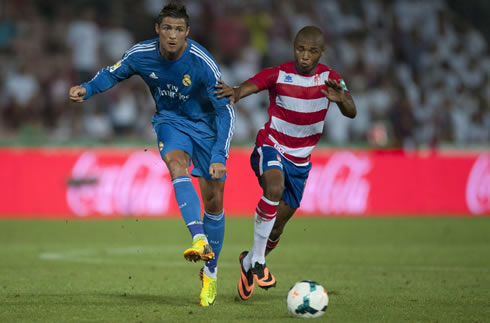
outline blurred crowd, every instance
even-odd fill
[[[294,58],[292,42],[297,31],[305,25],[316,25],[324,31],[327,42],[326,54],[321,60],[342,75],[356,102],[358,114],[354,121],[343,117],[334,104],[327,114],[323,142],[335,145],[351,144],[411,148],[434,148],[445,143],[458,145],[488,145],[490,138],[490,64],[489,35],[449,6],[445,0],[365,0],[270,0],[233,0],[227,1],[189,0],[181,2],[187,5],[191,27],[190,37],[205,46],[220,64],[224,81],[231,86],[248,79],[263,68],[281,64]],[[0,7],[0,138],[14,140],[29,129],[49,142],[61,142],[84,139],[109,142],[115,138],[154,139],[150,118],[155,110],[154,103],[144,83],[137,77],[124,81],[111,90],[96,96],[81,105],[68,101],[68,90],[73,85],[90,80],[97,71],[118,61],[126,50],[137,42],[155,37],[154,26],[155,18],[166,2],[159,0],[117,0],[80,1],[2,0]],[[261,93],[244,99],[237,104],[237,127],[233,142],[250,142],[267,119],[268,94]]]

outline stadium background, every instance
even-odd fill
[[[490,155],[490,46],[490,2],[484,0],[448,1],[271,0],[184,1],[191,16],[191,37],[207,47],[221,65],[225,81],[233,85],[265,67],[292,59],[292,37],[301,26],[312,24],[324,29],[328,47],[324,60],[343,75],[359,109],[355,120],[342,118],[334,105],[327,115],[325,135],[313,153],[313,167],[300,213],[289,222],[278,247],[266,259],[279,284],[267,293],[258,289],[246,304],[236,297],[237,255],[252,244],[253,222],[250,217],[261,192],[247,162],[255,132],[266,119],[266,93],[250,97],[237,104],[237,129],[228,166],[229,176],[225,189],[226,235],[220,259],[218,298],[213,309],[199,308],[197,298],[201,285],[197,277],[201,264],[188,264],[181,256],[190,239],[175,203],[168,174],[159,157],[150,120],[155,107],[144,84],[136,76],[80,105],[68,102],[68,88],[92,77],[99,68],[114,64],[133,43],[154,37],[153,20],[165,2],[152,0],[89,1],[0,0],[0,322],[297,322],[288,315],[284,301],[290,286],[300,279],[316,280],[326,287],[330,301],[325,321],[339,322],[486,322],[490,316]]]
[[[208,48],[222,67],[224,80],[233,86],[265,67],[276,65],[292,59],[292,38],[301,27],[309,24],[319,26],[325,33],[328,47],[323,62],[332,65],[345,79],[356,100],[359,113],[354,121],[342,118],[335,108],[328,113],[324,143],[337,146],[378,144],[385,147],[422,148],[435,148],[450,144],[458,146],[488,146],[490,120],[489,113],[490,89],[489,24],[485,14],[490,10],[488,2],[475,0],[467,2],[434,0],[430,1],[250,1],[185,1],[191,18],[191,37]],[[153,141],[153,132],[148,122],[155,108],[144,83],[136,77],[80,106],[69,103],[66,94],[70,86],[90,79],[100,68],[114,64],[134,43],[155,37],[153,22],[164,2],[159,0],[131,1],[63,1],[9,0],[0,3],[0,51],[1,55],[0,92],[1,121],[0,138],[3,143],[56,144],[85,141],[99,143]],[[267,93],[261,93],[238,104],[238,120],[234,143],[250,143],[266,119]]]

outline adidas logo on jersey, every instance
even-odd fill
[[[153,79],[158,79],[158,78],[154,72],[153,72],[148,76]]]

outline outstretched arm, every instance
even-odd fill
[[[215,91],[215,94],[218,95],[218,98],[229,97],[231,104],[237,103],[240,99],[249,95],[255,93],[259,92],[259,89],[257,85],[249,81],[248,80],[242,83],[238,86],[231,88],[227,84],[220,80],[215,88],[219,89]]]
[[[351,95],[347,92],[345,92],[341,85],[334,80],[331,79],[325,82],[328,91],[321,90],[324,95],[331,101],[336,103],[340,110],[343,115],[350,118],[354,118],[357,114],[357,110],[353,99]]]
[[[95,94],[108,90],[118,83],[130,77],[135,73],[128,59],[123,59],[112,66],[100,70],[91,81],[74,86],[69,91],[69,98],[74,102],[82,102]]]

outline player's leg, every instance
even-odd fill
[[[281,198],[284,187],[284,176],[281,170],[273,168],[265,171],[262,176],[261,181],[263,190],[263,194],[256,208],[255,216],[254,235],[254,245],[252,251],[253,254],[251,258],[252,264],[259,263],[265,263],[265,253],[267,241],[274,226],[277,219],[277,213],[279,202]]]
[[[281,200],[278,207],[277,211],[276,220],[273,227],[268,239],[266,249],[266,255],[268,255],[277,245],[284,230],[286,224],[293,215],[297,209],[291,207],[282,200]]]
[[[192,142],[188,136],[171,125],[161,124],[154,128],[157,134],[160,153],[170,173],[174,189],[176,199],[182,216],[191,234],[193,241],[193,246],[184,252],[184,256],[188,261],[206,260],[210,259],[214,256],[205,236],[204,229],[200,214],[200,201],[196,191],[191,181],[188,170],[193,149]]]
[[[165,154],[163,158],[170,172],[177,202],[181,213],[188,228],[192,236],[193,242],[192,247],[185,250],[184,255],[185,259],[194,262],[200,260],[206,261],[214,257],[212,249],[209,244],[205,234],[202,220],[200,214],[200,201],[196,191],[191,181],[188,170],[190,160],[190,156],[182,150],[174,150]]]
[[[251,252],[246,255],[243,260],[243,265],[245,271],[251,268],[255,280],[260,287],[266,289],[275,286],[276,282],[274,277],[270,272],[265,263],[265,253],[267,241],[276,219],[277,207],[283,193],[284,187],[284,177],[280,155],[274,147],[265,146],[256,148],[257,160],[252,158],[251,163],[258,163],[258,171],[260,178],[260,183],[263,190],[263,194],[256,207],[254,218],[254,243]]]
[[[204,230],[209,242],[212,247],[215,254],[215,258],[207,262],[205,266],[205,272],[211,276],[216,278],[217,269],[217,265],[219,254],[222,248],[225,228],[225,219],[223,207],[223,203],[224,181],[218,181],[210,180],[200,177],[199,181],[204,208],[204,217],[203,215]]]
[[[283,160],[283,168],[285,176],[285,187],[278,209],[275,223],[267,242],[266,255],[275,248],[279,242],[281,236],[287,223],[299,207],[301,202],[309,173],[311,169],[311,162],[304,166],[298,166],[287,160]]]
[[[210,180],[199,176],[199,182],[201,191],[201,195],[204,206],[204,215],[203,217],[204,231],[215,255],[213,259],[207,261],[202,271],[202,288],[200,296],[200,302],[202,306],[206,306],[213,305],[216,297],[218,262],[219,256],[223,245],[225,226],[225,219],[223,207],[223,203],[224,181],[220,181]]]
[[[218,180],[213,180],[209,174],[212,147],[214,146],[215,139],[211,137],[202,138],[197,134],[193,136],[194,152],[192,160],[194,167],[192,171],[192,175],[198,177],[201,191],[201,196],[204,206],[203,224],[205,233],[214,253],[215,257],[211,260],[207,261],[200,274],[202,282],[202,289],[200,295],[200,304],[203,306],[213,305],[216,297],[218,262],[220,252],[222,248],[225,228],[225,219],[223,207],[223,200],[224,186],[226,175],[222,178]]]

